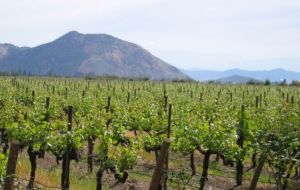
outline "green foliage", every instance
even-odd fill
[[[68,146],[76,150],[82,149],[88,140],[92,139],[98,146],[96,150],[97,158],[106,170],[113,168],[121,175],[131,170],[136,164],[141,155],[140,151],[158,152],[163,141],[167,137],[168,115],[167,105],[172,102],[171,142],[170,151],[180,154],[186,155],[196,151],[202,153],[209,150],[216,154],[220,154],[233,162],[239,160],[243,161],[254,153],[265,156],[269,165],[276,175],[280,176],[277,180],[284,181],[290,168],[300,167],[300,137],[299,128],[300,120],[299,97],[300,91],[297,87],[285,86],[226,85],[190,83],[116,80],[84,80],[68,78],[21,78],[1,77],[0,88],[4,90],[0,91],[0,124],[2,145],[13,139],[18,140],[25,146],[31,146],[35,149],[62,155]],[[184,169],[169,175],[171,180],[179,184],[186,184],[189,180]],[[68,106],[73,106],[74,110],[73,117],[72,130],[68,131],[67,112]],[[237,145],[237,140],[242,133],[244,139],[243,147]],[[50,108],[45,108],[45,98],[50,96]],[[35,90],[35,97],[32,97],[32,90]],[[245,108],[243,113],[241,110],[242,104]],[[49,115],[49,121],[44,120]],[[293,96],[293,102],[289,99]],[[107,103],[110,96],[110,104]],[[259,97],[257,103],[255,97]]]
[[[4,154],[0,154],[0,184],[2,185],[4,182],[5,177],[6,173],[7,158]]]

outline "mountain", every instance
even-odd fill
[[[132,78],[141,77],[147,77],[154,80],[167,79],[189,79],[189,77],[176,68],[159,59],[143,48],[135,44],[104,34],[82,34],[75,31],[72,31],[49,43],[31,48],[24,47],[20,48],[10,44],[0,44],[0,71],[5,72],[21,71],[37,75],[42,75],[53,74],[65,76],[81,76],[86,75],[109,76],[128,77]]]
[[[12,56],[21,51],[27,49],[27,47],[20,47],[22,48],[12,45],[13,44],[9,44],[5,43],[6,44],[0,44],[0,61],[4,59],[5,58]]]
[[[212,80],[216,80],[220,78],[228,77],[236,75],[246,77],[252,78],[258,80],[264,81],[264,80],[268,79],[272,82],[277,82],[286,79],[287,82],[290,82],[294,80],[300,80],[300,73],[298,72],[290,71],[282,69],[265,70],[259,71],[252,71],[237,69],[233,69],[229,70],[223,71],[201,70],[182,70],[183,72],[191,77],[196,80],[203,81]]]
[[[258,80],[248,77],[241,76],[237,75],[233,75],[233,76],[226,77],[215,80],[217,82],[222,83],[226,84],[224,83],[239,84],[245,84],[250,81],[254,81],[259,82]]]

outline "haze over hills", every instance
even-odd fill
[[[52,74],[64,76],[82,76],[86,75],[109,76],[128,77],[132,78],[141,77],[147,77],[154,80],[168,79],[188,79],[190,78],[175,67],[170,65],[156,57],[146,50],[135,44],[121,40],[112,36],[104,34],[82,34],[75,31],[72,31],[49,43],[32,48],[24,47],[17,47],[11,44],[0,44],[0,72],[14,72],[19,71],[29,73],[36,75],[45,75]]]
[[[267,79],[268,79],[272,82],[277,82],[286,79],[287,82],[290,82],[294,80],[300,80],[300,73],[298,72],[281,69],[251,71],[239,69],[233,69],[224,71],[200,70],[182,70],[184,73],[192,77],[193,79],[201,81],[217,80],[221,78],[236,76],[248,77],[254,79],[263,81]]]

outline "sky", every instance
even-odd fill
[[[8,0],[0,0],[0,43],[11,43],[16,45],[33,47],[53,40],[70,31],[77,31],[81,33],[105,33],[138,44],[166,62],[183,69],[198,69],[223,70],[237,68],[252,70],[261,70],[279,68],[300,71],[300,0]]]

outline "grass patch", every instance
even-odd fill
[[[50,169],[38,164],[36,172],[36,181],[38,185],[43,184],[40,186],[47,186],[56,187],[60,188],[61,178],[61,165],[55,166]],[[70,189],[75,190],[87,190],[96,189],[96,175],[95,171],[93,174],[87,175],[83,175],[85,174],[78,175],[76,171],[71,170],[75,167],[71,167],[70,180]],[[30,163],[28,158],[25,154],[22,154],[19,156],[16,175],[23,179],[29,179],[30,171]],[[104,190],[107,190],[111,188],[105,187],[104,186]],[[24,185],[27,185],[28,181],[24,181]],[[49,189],[49,190],[53,188],[49,188],[45,187],[45,190]],[[75,163],[71,162],[74,164],[77,164]]]

